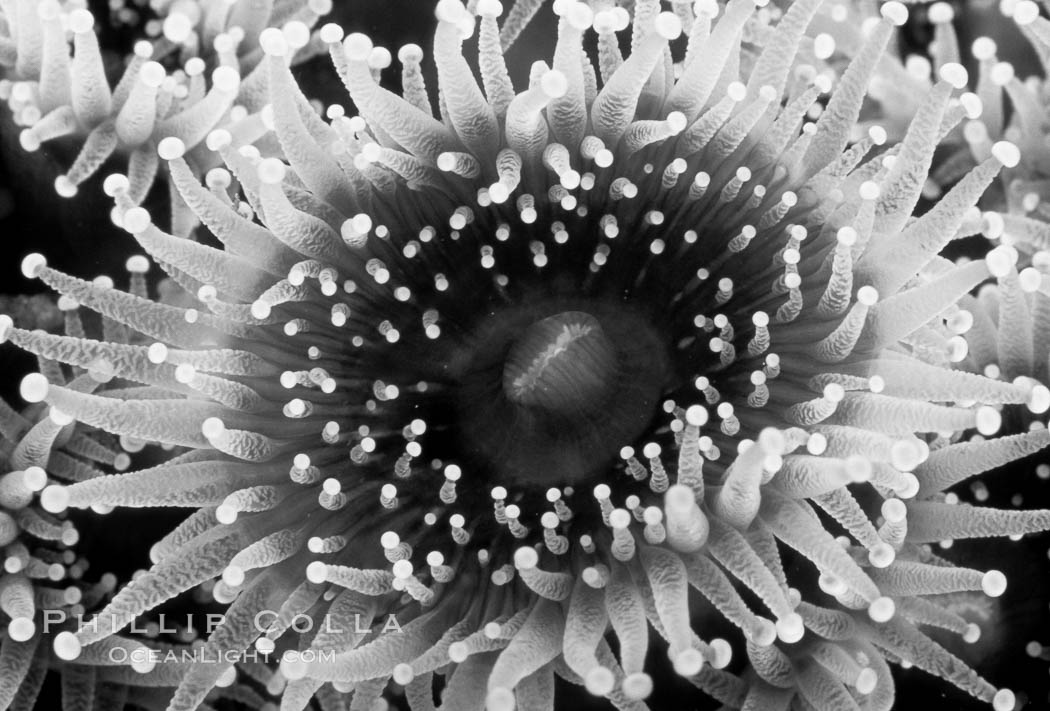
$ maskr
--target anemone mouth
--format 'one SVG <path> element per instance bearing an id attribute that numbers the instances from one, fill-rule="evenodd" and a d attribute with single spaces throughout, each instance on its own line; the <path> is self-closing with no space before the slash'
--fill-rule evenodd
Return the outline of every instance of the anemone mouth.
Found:
<path id="1" fill-rule="evenodd" d="M 477 327 L 472 338 L 472 352 L 459 376 L 456 406 L 464 451 L 500 478 L 519 484 L 542 486 L 554 483 L 577 483 L 610 464 L 623 444 L 634 441 L 651 426 L 659 398 L 671 379 L 667 344 L 656 321 L 632 302 L 593 298 L 532 300 L 489 313 Z"/>

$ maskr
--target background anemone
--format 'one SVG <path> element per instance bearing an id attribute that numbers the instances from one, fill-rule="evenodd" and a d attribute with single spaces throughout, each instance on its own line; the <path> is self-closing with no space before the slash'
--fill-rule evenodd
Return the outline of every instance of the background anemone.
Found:
<path id="1" fill-rule="evenodd" d="M 155 143 L 162 137 L 177 137 L 192 149 L 220 124 L 258 132 L 245 101 L 253 92 L 252 81 L 241 88 L 241 76 L 247 76 L 259 59 L 258 33 L 270 24 L 294 27 L 287 33 L 300 62 L 310 56 L 310 27 L 332 8 L 330 0 L 282 3 L 223 2 L 209 3 L 185 2 L 152 4 L 161 17 L 145 22 L 146 34 L 156 40 L 141 39 L 113 85 L 96 33 L 96 17 L 80 2 L 14 0 L 0 9 L 0 20 L 3 24 L 0 93 L 20 130 L 19 142 L 24 151 L 35 152 L 46 142 L 72 138 L 84 142 L 68 170 L 53 181 L 59 196 L 69 198 L 114 155 L 128 155 L 129 199 L 138 204 L 145 200 L 159 168 Z M 172 232 L 185 237 L 196 227 L 176 192 L 171 194 Z M 123 23 L 137 18 L 110 6 L 110 16 Z M 204 151 L 193 165 L 198 175 L 210 168 Z"/>
<path id="2" fill-rule="evenodd" d="M 77 620 L 90 610 L 100 609 L 118 584 L 114 574 L 104 573 L 92 584 L 88 560 L 76 552 L 80 534 L 69 519 L 42 511 L 35 495 L 51 481 L 73 481 L 102 475 L 106 469 L 126 470 L 131 458 L 108 436 L 74 422 L 56 409 L 32 405 L 19 412 L 3 404 L 0 416 L 0 454 L 5 472 L 0 482 L 0 544 L 4 549 L 3 571 L 0 575 L 0 615 L 6 628 L 0 646 L 0 708 L 33 709 L 49 675 L 54 683 L 60 674 L 64 707 L 107 708 L 132 703 L 147 707 L 166 697 L 149 688 L 152 665 L 144 661 L 126 669 L 108 662 L 103 652 L 113 650 L 128 653 L 145 648 L 140 641 L 115 636 L 98 653 L 69 664 L 50 649 L 56 634 L 76 628 Z M 96 370 L 68 373 L 55 361 L 40 360 L 40 369 L 64 383 L 71 374 L 70 386 L 80 390 L 96 390 L 106 378 Z M 65 302 L 67 330 L 82 330 L 78 317 Z M 12 328 L 7 316 L 0 319 L 0 331 Z M 29 312 L 21 313 L 28 326 L 35 320 Z"/>
<path id="3" fill-rule="evenodd" d="M 34 375 L 24 390 L 86 423 L 135 438 L 189 448 L 159 467 L 46 489 L 40 501 L 50 511 L 95 505 L 203 507 L 153 549 L 154 568 L 120 591 L 101 616 L 121 626 L 173 595 L 221 575 L 215 597 L 232 603 L 227 623 L 205 643 L 211 650 L 297 646 L 340 652 L 336 662 L 283 662 L 286 706 L 302 706 L 316 689 L 353 690 L 355 706 L 379 697 L 391 678 L 418 708 L 432 706 L 432 673 L 448 678 L 445 701 L 451 708 L 521 704 L 551 705 L 554 673 L 628 708 L 649 695 L 646 619 L 665 636 L 674 670 L 731 707 L 767 702 L 888 708 L 894 689 L 881 655 L 918 664 L 1003 709 L 1013 702 L 919 632 L 913 623 L 940 625 L 973 640 L 976 629 L 938 601 L 954 591 L 1002 594 L 1003 575 L 953 567 L 920 544 L 970 536 L 1019 534 L 1047 527 L 1047 512 L 1000 512 L 939 503 L 938 492 L 955 481 L 1043 447 L 1046 431 L 988 442 L 955 442 L 958 432 L 996 433 L 1004 403 L 1039 409 L 1046 389 L 1032 381 L 1004 383 L 952 370 L 952 304 L 982 280 L 1011 274 L 1008 255 L 955 266 L 938 257 L 1000 167 L 1017 165 L 1018 149 L 1002 142 L 929 213 L 909 223 L 937 141 L 966 110 L 950 97 L 967 82 L 961 66 L 948 65 L 897 149 L 867 158 L 884 140 L 878 130 L 847 148 L 868 79 L 904 7 L 891 2 L 823 108 L 812 108 L 834 82 L 792 62 L 815 3 L 795 4 L 750 63 L 738 62 L 737 38 L 755 7 L 734 1 L 714 24 L 712 4 L 661 14 L 656 3 L 635 3 L 631 52 L 624 59 L 614 34 L 631 21 L 622 10 L 563 2 L 553 68 L 534 64 L 528 90 L 514 95 L 499 48 L 498 3 L 479 2 L 482 91 L 460 51 L 476 21 L 458 2 L 442 2 L 435 46 L 443 121 L 430 117 L 415 46 L 402 51 L 404 101 L 375 84 L 376 51 L 369 39 L 328 26 L 320 31 L 361 116 L 330 109 L 327 124 L 313 113 L 288 72 L 289 37 L 275 29 L 261 34 L 275 141 L 255 146 L 237 130 L 213 132 L 206 143 L 228 166 L 203 188 L 186 162 L 186 142 L 165 137 L 158 149 L 183 200 L 226 246 L 225 252 L 165 234 L 135 202 L 128 178 L 107 181 L 122 225 L 198 303 L 184 309 L 69 278 L 33 254 L 23 271 L 143 335 L 102 345 L 9 329 L 9 338 L 30 351 L 82 365 L 100 356 L 117 377 L 138 383 L 119 401 L 86 395 Z M 690 632 L 690 584 L 741 630 L 756 683 L 721 670 L 741 643 Z M 287 638 L 288 621 L 298 612 L 345 621 L 396 612 L 405 628 Z M 226 671 L 204 664 L 188 670 L 170 707 L 193 708 Z M 56 652 L 73 659 L 105 641 L 89 627 L 56 641 Z M 776 539 L 817 566 L 821 595 L 807 563 L 786 577 Z M 666 49 L 685 24 L 690 34 L 677 79 Z M 581 34 L 598 30 L 598 67 L 581 61 Z M 277 606 L 282 614 L 260 640 L 251 616 Z M 503 24 L 505 39 L 523 22 L 523 2 Z M 601 637 L 608 623 L 619 643 L 616 658 Z"/>

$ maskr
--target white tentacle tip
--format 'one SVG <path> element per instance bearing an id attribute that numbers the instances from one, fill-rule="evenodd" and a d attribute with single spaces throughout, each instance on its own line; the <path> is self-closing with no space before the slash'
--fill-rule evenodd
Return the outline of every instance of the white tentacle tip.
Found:
<path id="1" fill-rule="evenodd" d="M 41 402 L 47 397 L 49 388 L 49 383 L 46 377 L 40 373 L 31 373 L 22 378 L 19 388 L 20 395 L 26 402 L 33 403 Z"/>
<path id="2" fill-rule="evenodd" d="M 596 696 L 605 696 L 611 692 L 615 685 L 615 677 L 611 670 L 606 667 L 598 665 L 588 671 L 584 679 L 585 687 L 590 693 Z"/>
<path id="3" fill-rule="evenodd" d="M 930 6 L 928 13 L 928 17 L 931 23 L 940 24 L 951 22 L 954 18 L 954 10 L 948 2 L 937 2 Z"/>
<path id="4" fill-rule="evenodd" d="M 80 7 L 69 14 L 68 23 L 69 30 L 75 34 L 81 34 L 91 32 L 94 26 L 94 17 L 91 12 Z"/>
<path id="5" fill-rule="evenodd" d="M 681 21 L 674 13 L 664 12 L 658 15 L 654 21 L 654 28 L 657 34 L 668 41 L 672 41 L 678 38 L 682 33 L 683 29 Z"/>
<path id="6" fill-rule="evenodd" d="M 984 109 L 983 103 L 980 97 L 971 92 L 964 92 L 959 97 L 959 101 L 965 112 L 967 118 L 974 122 L 982 116 Z"/>
<path id="7" fill-rule="evenodd" d="M 321 41 L 327 44 L 333 44 L 341 42 L 344 37 L 344 32 L 341 26 L 335 23 L 328 23 L 320 28 L 319 35 Z"/>
<path id="8" fill-rule="evenodd" d="M 260 181 L 269 185 L 276 185 L 282 182 L 286 174 L 286 168 L 283 162 L 276 158 L 266 158 L 259 163 L 257 170 Z"/>
<path id="9" fill-rule="evenodd" d="M 795 643 L 799 641 L 803 638 L 805 630 L 803 619 L 797 612 L 792 612 L 776 621 L 776 629 L 777 637 L 782 641 L 789 644 Z"/>
<path id="10" fill-rule="evenodd" d="M 15 617 L 8 625 L 7 629 L 8 635 L 13 641 L 20 642 L 25 642 L 31 639 L 36 631 L 36 627 L 31 618 L 25 617 Z"/>
<path id="11" fill-rule="evenodd" d="M 497 18 L 502 15 L 504 8 L 502 3 L 498 0 L 479 0 L 476 6 L 476 11 L 479 16 L 486 18 Z"/>
<path id="12" fill-rule="evenodd" d="M 41 142 L 32 129 L 26 128 L 19 133 L 19 142 L 23 150 L 30 153 L 40 150 Z"/>
<path id="13" fill-rule="evenodd" d="M 139 674 L 149 674 L 156 667 L 157 661 L 149 654 L 143 655 L 145 656 L 134 655 L 133 659 L 130 664 L 133 671 Z"/>
<path id="14" fill-rule="evenodd" d="M 78 186 L 70 180 L 68 176 L 64 175 L 60 175 L 55 178 L 54 183 L 55 192 L 61 197 L 66 198 L 72 198 L 78 193 Z"/>
<path id="15" fill-rule="evenodd" d="M 1016 706 L 1016 698 L 1014 692 L 1004 688 L 997 691 L 993 697 L 992 703 L 994 711 L 1013 711 Z"/>
<path id="16" fill-rule="evenodd" d="M 1039 16 L 1039 8 L 1037 4 L 1031 0 L 1021 0 L 1014 5 L 1013 10 L 1012 17 L 1019 26 L 1027 26 L 1036 20 Z"/>
<path id="17" fill-rule="evenodd" d="M 222 580 L 224 583 L 232 588 L 236 588 L 242 585 L 245 579 L 245 572 L 240 566 L 230 565 L 224 569 L 222 576 Z"/>
<path id="18" fill-rule="evenodd" d="M 519 570 L 528 570 L 536 568 L 538 564 L 538 553 L 534 548 L 525 546 L 517 549 L 514 554 L 514 565 Z"/>
<path id="19" fill-rule="evenodd" d="M 126 260 L 125 267 L 129 273 L 138 274 L 147 274 L 150 268 L 150 263 L 147 257 L 143 255 L 133 255 Z"/>
<path id="20" fill-rule="evenodd" d="M 896 553 L 891 545 L 881 542 L 871 548 L 868 553 L 869 562 L 876 568 L 886 568 L 894 561 Z"/>
<path id="21" fill-rule="evenodd" d="M 704 658 L 700 651 L 696 649 L 691 648 L 678 653 L 672 660 L 672 664 L 675 672 L 681 676 L 689 677 L 699 673 L 703 666 Z M 714 658 L 711 663 L 712 667 L 718 668 L 715 663 L 718 659 L 720 655 L 720 650 L 716 649 L 715 645 L 719 640 L 713 640 L 710 647 Z"/>
<path id="22" fill-rule="evenodd" d="M 201 432 L 205 438 L 211 441 L 220 438 L 225 434 L 226 430 L 224 423 L 218 417 L 209 417 L 203 421 L 201 428 Z"/>
<path id="23" fill-rule="evenodd" d="M 982 590 L 988 597 L 1000 597 L 1005 591 L 1007 587 L 1007 578 L 1001 571 L 995 570 L 989 570 L 982 576 L 981 585 Z"/>
<path id="24" fill-rule="evenodd" d="M 56 635 L 53 642 L 53 646 L 56 656 L 63 660 L 70 661 L 77 659 L 80 655 L 82 647 L 80 640 L 72 632 L 64 631 Z"/>
<path id="25" fill-rule="evenodd" d="M 261 32 L 258 39 L 260 47 L 266 55 L 274 57 L 284 57 L 288 51 L 288 43 L 280 29 L 273 27 L 269 27 Z"/>
<path id="26" fill-rule="evenodd" d="M 636 672 L 626 676 L 622 684 L 622 689 L 626 697 L 631 700 L 640 701 L 646 699 L 652 694 L 653 688 L 653 680 L 649 675 L 643 672 Z"/>
<path id="27" fill-rule="evenodd" d="M 993 156 L 1007 168 L 1012 168 L 1018 165 L 1021 157 L 1019 148 L 1013 143 L 1006 141 L 999 141 L 993 145 L 991 151 Z"/>
<path id="28" fill-rule="evenodd" d="M 994 40 L 989 37 L 983 36 L 975 39 L 972 45 L 972 53 L 975 58 L 982 61 L 991 59 L 997 54 L 997 46 Z"/>
<path id="29" fill-rule="evenodd" d="M 579 31 L 583 31 L 592 26 L 594 19 L 594 13 L 588 5 L 582 2 L 576 2 L 575 1 L 565 3 L 565 10 L 562 16 L 572 27 Z"/>
<path id="30" fill-rule="evenodd" d="M 466 9 L 460 0 L 440 0 L 435 9 L 435 15 L 439 21 L 457 24 L 461 21 L 466 13 Z"/>
<path id="31" fill-rule="evenodd" d="M 320 561 L 314 561 L 307 566 L 306 573 L 307 578 L 311 583 L 320 584 L 326 582 L 327 578 L 327 565 Z"/>
<path id="32" fill-rule="evenodd" d="M 149 228 L 151 224 L 151 218 L 150 214 L 145 208 L 139 207 L 130 208 L 124 215 L 123 222 L 123 228 L 128 232 L 132 234 L 140 234 Z"/>
<path id="33" fill-rule="evenodd" d="M 550 70 L 542 78 L 540 82 L 541 89 L 546 96 L 552 99 L 560 98 L 565 95 L 568 89 L 568 81 L 565 75 L 561 72 L 557 70 Z"/>
<path id="34" fill-rule="evenodd" d="M 424 53 L 421 47 L 416 44 L 406 44 L 401 47 L 398 52 L 398 59 L 403 65 L 410 64 L 417 64 L 423 60 Z"/>
<path id="35" fill-rule="evenodd" d="M 883 596 L 876 599 L 868 606 L 868 614 L 871 619 L 878 623 L 884 623 L 892 619 L 896 612 L 895 602 L 888 597 Z"/>
<path id="36" fill-rule="evenodd" d="M 230 525 L 236 521 L 239 513 L 235 507 L 224 503 L 216 508 L 215 513 L 216 520 L 223 525 Z"/>
<path id="37" fill-rule="evenodd" d="M 855 687 L 858 693 L 865 695 L 871 694 L 876 688 L 878 680 L 878 676 L 876 671 L 870 667 L 865 667 L 859 672 L 855 682 Z"/>
<path id="38" fill-rule="evenodd" d="M 70 497 L 67 487 L 58 484 L 45 487 L 40 496 L 40 504 L 45 511 L 56 514 L 64 512 L 68 508 Z"/>
<path id="39" fill-rule="evenodd" d="M 909 13 L 907 7 L 902 3 L 895 0 L 891 0 L 883 5 L 880 10 L 882 17 L 889 21 L 895 26 L 902 26 L 907 22 Z"/>
<path id="40" fill-rule="evenodd" d="M 996 434 L 999 430 L 1002 424 L 1002 418 L 1000 412 L 991 406 L 982 406 L 977 409 L 975 416 L 975 426 L 979 433 L 985 436 L 991 436 Z"/>
<path id="41" fill-rule="evenodd" d="M 968 74 L 966 70 L 961 64 L 950 62 L 942 65 L 939 71 L 940 77 L 956 89 L 962 89 L 968 84 Z"/>
<path id="42" fill-rule="evenodd" d="M 399 663 L 394 668 L 392 676 L 394 682 L 403 686 L 411 683 L 415 676 L 414 670 L 410 664 L 404 663 Z"/>
<path id="43" fill-rule="evenodd" d="M 103 182 L 103 192 L 109 197 L 114 197 L 129 190 L 130 186 L 130 182 L 126 175 L 115 173 L 107 176 Z"/>
<path id="44" fill-rule="evenodd" d="M 229 94 L 235 93 L 239 88 L 241 81 L 240 73 L 234 68 L 229 66 L 220 66 L 215 69 L 212 74 L 212 83 L 215 88 L 222 92 Z"/>
<path id="45" fill-rule="evenodd" d="M 371 39 L 366 35 L 362 33 L 352 33 L 343 40 L 343 48 L 347 59 L 351 61 L 367 62 L 374 46 Z"/>
<path id="46" fill-rule="evenodd" d="M 166 69 L 160 63 L 153 61 L 147 61 L 141 68 L 139 74 L 139 80 L 146 85 L 152 88 L 159 88 L 167 77 Z"/>
<path id="47" fill-rule="evenodd" d="M 682 112 L 674 111 L 667 115 L 666 121 L 669 129 L 676 135 L 682 132 L 687 127 L 687 117 Z"/>
<path id="48" fill-rule="evenodd" d="M 157 151 L 160 158 L 167 161 L 174 160 L 184 156 L 186 148 L 185 143 L 180 139 L 172 135 L 161 140 L 158 145 Z"/>
<path id="49" fill-rule="evenodd" d="M 729 665 L 732 660 L 732 648 L 727 640 L 720 638 L 714 638 L 709 644 L 711 654 L 710 665 L 716 669 L 722 669 Z M 698 650 L 693 649 L 682 653 L 678 658 L 686 657 L 694 652 L 702 659 L 702 656 Z M 676 672 L 679 668 L 676 664 Z"/>
<path id="50" fill-rule="evenodd" d="M 205 143 L 208 149 L 212 151 L 218 151 L 232 144 L 232 136 L 229 131 L 222 129 L 217 129 L 210 132 L 206 138 Z"/>

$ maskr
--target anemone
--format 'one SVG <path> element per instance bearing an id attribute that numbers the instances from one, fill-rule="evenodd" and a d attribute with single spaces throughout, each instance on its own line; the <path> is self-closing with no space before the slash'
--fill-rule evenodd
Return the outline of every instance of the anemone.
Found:
<path id="1" fill-rule="evenodd" d="M 0 96 L 6 101 L 16 125 L 23 126 L 18 140 L 25 151 L 36 152 L 45 143 L 68 137 L 84 141 L 70 169 L 54 180 L 58 195 L 69 198 L 114 155 L 126 155 L 132 187 L 128 196 L 138 204 L 146 198 L 160 167 L 155 144 L 163 137 L 179 137 L 190 149 L 201 143 L 210 131 L 221 125 L 236 125 L 243 129 L 259 121 L 246 110 L 243 98 L 252 92 L 252 80 L 241 86 L 242 74 L 247 77 L 261 55 L 257 34 L 266 26 L 293 23 L 287 37 L 303 58 L 309 56 L 310 27 L 331 10 L 330 0 L 279 3 L 238 0 L 199 4 L 195 2 L 158 3 L 164 16 L 146 24 L 158 39 L 140 40 L 118 81 L 111 87 L 95 29 L 96 17 L 81 4 L 56 0 L 13 0 L 0 6 L 0 64 L 4 77 L 0 82 Z M 176 233 L 186 237 L 196 225 L 178 218 L 192 216 L 173 199 Z M 199 174 L 210 167 L 206 162 L 192 163 Z M 164 64 L 180 66 L 169 75 Z"/>
<path id="2" fill-rule="evenodd" d="M 114 635 L 92 655 L 71 664 L 56 656 L 50 646 L 61 630 L 76 630 L 76 619 L 89 610 L 100 610 L 117 586 L 117 579 L 110 572 L 89 583 L 89 561 L 76 550 L 81 535 L 68 518 L 43 511 L 36 494 L 55 481 L 70 482 L 103 475 L 103 469 L 124 470 L 130 465 L 130 456 L 106 434 L 76 422 L 57 409 L 32 405 L 19 412 L 0 401 L 0 459 L 5 472 L 0 479 L 0 543 L 4 550 L 3 570 L 0 574 L 0 611 L 6 627 L 0 646 L 0 709 L 33 709 L 49 671 L 61 674 L 61 693 L 65 708 L 76 708 L 86 696 L 87 707 L 121 707 L 129 700 L 148 708 L 153 690 L 132 687 L 145 680 L 151 666 L 146 658 L 127 671 L 107 661 L 103 653 L 112 650 L 129 654 L 145 647 L 140 641 Z M 40 369 L 74 389 L 87 392 L 102 385 L 97 370 L 65 371 L 57 362 L 41 358 Z M 79 318 L 68 302 L 61 302 L 68 331 L 80 331 Z M 0 317 L 0 329 L 11 327 L 9 317 Z"/>
<path id="3" fill-rule="evenodd" d="M 681 676 L 729 708 L 892 708 L 895 690 L 887 661 L 916 665 L 1003 711 L 1016 702 L 925 634 L 933 626 L 975 641 L 981 630 L 942 603 L 945 593 L 1003 594 L 1004 574 L 961 567 L 933 552 L 929 542 L 1023 534 L 1050 529 L 1050 511 L 1006 511 L 960 504 L 944 492 L 958 482 L 1046 447 L 1046 428 L 996 439 L 1005 405 L 1045 411 L 1050 391 L 1032 377 L 1008 382 L 952 368 L 977 340 L 960 325 L 960 300 L 984 281 L 1020 282 L 1009 247 L 957 265 L 939 253 L 974 224 L 974 206 L 990 183 L 1022 158 L 1016 145 L 1002 140 L 922 217 L 913 218 L 937 145 L 969 111 L 964 68 L 947 61 L 896 146 L 885 146 L 886 130 L 855 134 L 867 87 L 907 10 L 891 1 L 863 28 L 855 54 L 839 77 L 815 69 L 806 32 L 821 2 L 799 0 L 781 15 L 748 0 L 688 3 L 633 2 L 633 14 L 608 2 L 554 2 L 559 24 L 553 59 L 532 64 L 526 88 L 515 89 L 503 54 L 543 3 L 520 1 L 506 15 L 496 0 L 441 0 L 433 49 L 440 104 L 435 118 L 415 44 L 400 49 L 402 96 L 383 88 L 377 75 L 387 53 L 366 37 L 328 24 L 318 32 L 359 114 L 332 107 L 319 118 L 289 72 L 297 28 L 259 33 L 266 136 L 233 125 L 209 133 L 201 147 L 223 162 L 201 186 L 182 136 L 156 136 L 174 190 L 224 248 L 167 234 L 135 200 L 135 176 L 108 178 L 117 221 L 196 302 L 181 307 L 62 274 L 34 253 L 22 271 L 115 324 L 108 342 L 3 326 L 3 338 L 44 358 L 103 371 L 120 385 L 96 394 L 66 384 L 49 371 L 26 376 L 21 394 L 100 431 L 179 448 L 171 459 L 154 467 L 47 486 L 38 497 L 43 509 L 180 506 L 198 509 L 150 550 L 153 567 L 120 589 L 97 617 L 53 640 L 57 658 L 81 660 L 145 612 L 202 584 L 230 608 L 203 647 L 211 656 L 253 648 L 280 656 L 281 709 L 304 709 L 316 694 L 364 710 L 396 686 L 414 710 L 554 708 L 556 676 L 626 709 L 643 709 L 654 684 L 645 660 L 652 645 Z M 167 709 L 192 710 L 234 673 L 231 661 L 185 669 Z M 729 640 L 714 636 L 690 611 L 699 595 L 739 630 Z M 478 79 L 462 46 L 476 31 Z M 741 676 L 725 669 L 743 651 L 750 665 Z M 591 31 L 597 35 L 596 62 L 583 47 Z"/>

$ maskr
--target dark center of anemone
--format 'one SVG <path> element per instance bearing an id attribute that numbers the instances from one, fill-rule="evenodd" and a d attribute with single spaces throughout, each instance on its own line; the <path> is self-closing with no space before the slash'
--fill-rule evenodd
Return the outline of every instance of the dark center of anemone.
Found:
<path id="1" fill-rule="evenodd" d="M 586 416 L 613 386 L 612 378 L 617 370 L 615 347 L 606 335 L 597 319 L 585 312 L 569 311 L 542 319 L 528 327 L 511 348 L 503 370 L 503 389 L 509 399 L 522 405 L 568 416 Z"/>
<path id="2" fill-rule="evenodd" d="M 517 306 L 493 310 L 476 328 L 469 345 L 469 361 L 457 376 L 458 426 L 465 452 L 490 472 L 494 483 L 542 486 L 563 483 L 579 483 L 610 465 L 624 445 L 632 443 L 650 427 L 671 373 L 666 340 L 652 315 L 623 300 L 556 298 L 525 299 Z"/>

